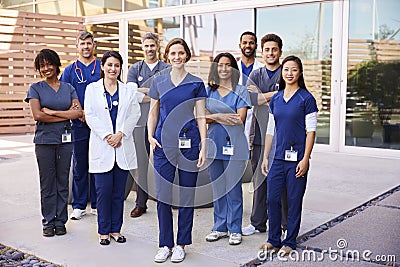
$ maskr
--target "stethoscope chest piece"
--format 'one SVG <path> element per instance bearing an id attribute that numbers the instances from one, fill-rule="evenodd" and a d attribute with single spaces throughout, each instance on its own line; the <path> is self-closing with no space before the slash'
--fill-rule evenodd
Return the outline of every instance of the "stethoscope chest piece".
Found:
<path id="1" fill-rule="evenodd" d="M 143 77 L 141 76 L 139 76 L 138 79 L 138 81 L 143 81 Z"/>

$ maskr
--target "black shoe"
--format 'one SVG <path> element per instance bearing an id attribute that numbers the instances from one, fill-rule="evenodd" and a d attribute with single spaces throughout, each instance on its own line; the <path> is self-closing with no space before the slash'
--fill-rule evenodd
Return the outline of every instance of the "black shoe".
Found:
<path id="1" fill-rule="evenodd" d="M 55 228 L 53 227 L 47 227 L 49 228 L 44 228 L 43 231 L 43 236 L 47 237 L 51 237 L 55 235 Z"/>
<path id="2" fill-rule="evenodd" d="M 111 235 L 113 234 L 109 235 L 118 243 L 124 243 L 126 242 L 126 238 L 122 235 Z"/>
<path id="3" fill-rule="evenodd" d="M 110 243 L 110 238 L 109 237 L 107 238 L 103 238 L 105 239 L 100 238 L 100 243 L 99 241 L 100 245 L 106 246 L 104 245 L 109 245 Z"/>
<path id="4" fill-rule="evenodd" d="M 67 232 L 65 226 L 56 226 L 55 229 L 55 235 L 59 236 L 61 235 L 65 235 Z"/>

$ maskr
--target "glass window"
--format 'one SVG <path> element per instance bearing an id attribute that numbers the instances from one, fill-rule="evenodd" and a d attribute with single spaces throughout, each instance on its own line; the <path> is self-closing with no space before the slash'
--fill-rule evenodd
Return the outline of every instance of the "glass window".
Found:
<path id="1" fill-rule="evenodd" d="M 317 136 L 316 143 L 329 144 L 330 119 L 331 71 L 331 50 L 333 5 L 330 1 L 325 3 L 305 4 L 301 5 L 272 8 L 258 9 L 256 25 L 257 31 L 257 36 L 260 40 L 266 33 L 274 33 L 280 36 L 283 41 L 283 54 L 282 59 L 289 55 L 296 55 L 302 59 L 304 70 L 304 76 L 307 88 L 316 98 L 319 110 L 318 115 Z"/>
<path id="2" fill-rule="evenodd" d="M 253 28 L 252 17 L 252 10 L 242 10 L 244 11 L 232 12 L 227 12 L 211 14 L 205 14 L 197 16 L 185 16 L 185 28 L 184 37 L 190 47 L 191 47 L 193 55 L 192 60 L 187 65 L 189 71 L 206 81 L 208 76 L 210 62 L 214 56 L 221 52 L 229 52 L 238 57 L 240 56 L 239 43 L 239 39 L 242 32 L 254 29 Z M 242 18 L 240 19 L 233 19 L 235 18 Z"/>
<path id="3" fill-rule="evenodd" d="M 129 30 L 128 61 L 129 66 L 140 60 L 144 60 L 144 54 L 142 49 L 141 40 L 144 33 L 148 32 L 157 33 L 159 40 L 159 48 L 158 55 L 159 59 L 163 60 L 164 47 L 169 40 L 175 37 L 179 37 L 180 35 L 179 29 L 180 29 L 180 17 L 171 17 L 169 18 L 164 18 L 154 19 L 142 21 L 129 21 Z"/>
<path id="4" fill-rule="evenodd" d="M 350 0 L 349 34 L 348 57 L 347 99 L 346 104 L 346 145 L 353 146 L 400 149 L 400 81 L 399 77 L 400 69 L 400 19 L 398 13 L 400 9 L 400 2 L 396 0 Z"/>

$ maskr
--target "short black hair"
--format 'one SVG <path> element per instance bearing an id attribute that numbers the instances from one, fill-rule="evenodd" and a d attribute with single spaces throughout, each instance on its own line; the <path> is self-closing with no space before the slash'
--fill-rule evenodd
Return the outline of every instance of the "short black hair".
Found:
<path id="1" fill-rule="evenodd" d="M 52 65 L 56 66 L 56 71 L 57 75 L 60 74 L 61 70 L 60 72 L 61 62 L 59 56 L 54 50 L 48 49 L 42 49 L 39 53 L 35 58 L 34 63 L 35 70 L 40 72 L 40 65 L 46 61 L 47 62 Z"/>
<path id="2" fill-rule="evenodd" d="M 240 37 L 240 42 L 241 42 L 244 35 L 250 35 L 254 37 L 256 45 L 257 43 L 257 37 L 255 33 L 248 31 L 246 31 L 242 33 Z"/>

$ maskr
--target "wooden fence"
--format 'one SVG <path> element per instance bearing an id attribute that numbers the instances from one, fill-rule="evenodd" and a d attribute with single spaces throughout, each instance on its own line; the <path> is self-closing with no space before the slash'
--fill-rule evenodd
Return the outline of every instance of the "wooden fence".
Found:
<path id="1" fill-rule="evenodd" d="M 0 9 L 0 92 L 0 134 L 7 133 L 28 133 L 34 131 L 34 121 L 30 112 L 29 105 L 23 101 L 30 84 L 40 80 L 40 76 L 34 69 L 33 64 L 35 55 L 43 48 L 49 48 L 55 50 L 59 54 L 63 66 L 65 66 L 76 58 L 76 52 L 75 41 L 78 31 L 85 29 L 83 18 L 70 17 L 66 16 L 38 14 L 33 13 L 4 10 Z"/>

